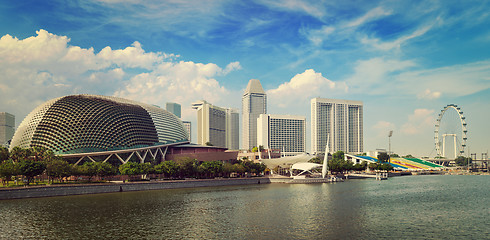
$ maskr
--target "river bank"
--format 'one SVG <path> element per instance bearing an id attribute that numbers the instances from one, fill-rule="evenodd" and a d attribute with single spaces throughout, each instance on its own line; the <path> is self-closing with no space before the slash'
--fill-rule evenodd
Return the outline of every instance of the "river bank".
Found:
<path id="1" fill-rule="evenodd" d="M 116 183 L 111 182 L 107 183 L 81 184 L 52 185 L 48 186 L 34 186 L 0 189 L 0 200 L 27 198 L 52 197 L 57 196 L 80 195 L 89 194 L 108 193 L 134 191 L 160 190 L 165 189 L 190 188 L 241 185 L 260 184 L 271 183 L 268 177 L 255 177 L 253 178 L 212 179 L 200 179 L 178 180 L 160 181 L 138 182 Z"/>

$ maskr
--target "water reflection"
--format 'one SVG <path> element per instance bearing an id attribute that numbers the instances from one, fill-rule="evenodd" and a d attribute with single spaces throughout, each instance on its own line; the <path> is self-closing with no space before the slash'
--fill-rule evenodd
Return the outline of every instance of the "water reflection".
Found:
<path id="1" fill-rule="evenodd" d="M 0 238 L 92 239 L 109 238 L 184 239 L 338 239 L 405 238 L 484 238 L 490 234 L 486 224 L 490 221 L 488 203 L 490 197 L 489 176 L 419 176 L 394 178 L 387 181 L 357 180 L 334 184 L 318 184 L 302 185 L 275 184 L 137 192 L 129 192 L 93 195 L 0 201 Z"/>

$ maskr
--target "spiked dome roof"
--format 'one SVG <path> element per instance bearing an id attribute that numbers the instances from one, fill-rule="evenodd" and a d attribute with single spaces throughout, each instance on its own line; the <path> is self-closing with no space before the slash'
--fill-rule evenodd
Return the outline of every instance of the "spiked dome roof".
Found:
<path id="1" fill-rule="evenodd" d="M 120 98 L 94 95 L 71 95 L 50 100 L 42 104 L 32 111 L 21 123 L 12 139 L 11 148 L 17 146 L 26 148 L 31 147 L 43 147 L 51 150 L 58 154 L 84 153 L 136 148 L 171 143 L 188 141 L 188 134 L 180 120 L 174 115 L 159 107 Z"/>

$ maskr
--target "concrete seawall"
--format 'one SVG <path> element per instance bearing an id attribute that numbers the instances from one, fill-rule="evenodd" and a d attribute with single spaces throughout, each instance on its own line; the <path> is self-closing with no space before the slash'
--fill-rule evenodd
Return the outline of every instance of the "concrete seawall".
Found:
<path id="1" fill-rule="evenodd" d="M 236 179 L 223 179 L 185 180 L 163 181 L 140 182 L 128 183 L 115 183 L 93 184 L 79 184 L 67 185 L 45 186 L 34 186 L 22 188 L 0 189 L 0 200 L 12 199 L 46 197 L 76 195 L 119 192 L 132 191 L 142 191 L 153 190 L 170 189 L 185 188 L 206 187 L 223 186 L 240 185 L 263 184 L 270 183 L 269 178 L 238 178 Z"/>

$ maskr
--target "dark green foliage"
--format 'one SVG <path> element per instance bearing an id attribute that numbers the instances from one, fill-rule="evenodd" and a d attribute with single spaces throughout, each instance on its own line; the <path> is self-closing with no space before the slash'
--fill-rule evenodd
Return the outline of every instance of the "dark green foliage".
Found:
<path id="1" fill-rule="evenodd" d="M 179 172 L 179 167 L 176 162 L 170 161 L 165 161 L 159 164 L 154 167 L 156 173 L 160 174 L 164 174 L 165 177 L 170 178 L 176 177 Z"/>
<path id="2" fill-rule="evenodd" d="M 219 176 L 222 172 L 223 170 L 223 166 L 222 162 L 218 161 L 205 161 L 207 162 L 202 162 L 197 168 L 198 172 L 202 175 L 200 176 L 211 177 L 215 177 Z"/>
<path id="3" fill-rule="evenodd" d="M 93 177 L 97 175 L 97 172 L 98 168 L 97 163 L 93 162 L 85 162 L 84 164 L 80 166 L 79 171 L 80 169 L 81 175 L 83 175 L 89 177 L 89 181 L 91 181 Z"/>
<path id="4" fill-rule="evenodd" d="M 14 147 L 10 153 L 10 159 L 14 161 L 15 162 L 19 162 L 24 159 L 27 159 L 30 155 L 31 157 L 31 151 L 28 149 L 26 149 L 18 147 Z"/>
<path id="5" fill-rule="evenodd" d="M 0 178 L 4 181 L 4 185 L 8 185 L 8 182 L 11 180 L 12 176 L 15 176 L 20 174 L 17 164 L 10 160 L 7 160 L 0 163 Z"/>
<path id="6" fill-rule="evenodd" d="M 335 160 L 344 160 L 344 152 L 342 151 L 338 151 L 332 155 L 332 159 Z"/>
<path id="7" fill-rule="evenodd" d="M 8 149 L 2 146 L 0 146 L 0 163 L 9 159 L 9 153 Z"/>
<path id="8" fill-rule="evenodd" d="M 34 177 L 43 173 L 46 168 L 46 164 L 44 162 L 36 161 L 35 161 L 31 159 L 23 159 L 25 160 L 21 160 L 18 164 L 19 173 L 25 176 L 27 180 L 27 185 L 28 185 L 33 181 Z"/>
<path id="9" fill-rule="evenodd" d="M 320 164 L 324 163 L 323 162 L 323 160 L 319 159 L 321 158 L 315 157 L 311 159 L 307 162 L 315 163 Z"/>
<path id="10" fill-rule="evenodd" d="M 363 161 L 365 162 L 354 164 L 353 169 L 355 171 L 362 171 L 366 170 L 367 166 L 367 162 Z"/>
<path id="11" fill-rule="evenodd" d="M 46 173 L 52 180 L 54 179 L 58 179 L 61 181 L 63 178 L 68 177 L 72 175 L 72 171 L 73 169 L 71 165 L 60 157 L 56 157 L 48 161 L 46 161 Z"/>
<path id="12" fill-rule="evenodd" d="M 105 162 L 100 162 L 98 163 L 97 164 L 97 168 L 96 175 L 99 177 L 103 177 L 115 175 L 117 174 L 118 169 L 109 163 Z"/>
<path id="13" fill-rule="evenodd" d="M 381 152 L 377 157 L 380 162 L 382 163 L 389 162 L 390 158 L 390 156 L 385 152 Z"/>
<path id="14" fill-rule="evenodd" d="M 458 156 L 455 160 L 456 165 L 459 166 L 467 166 L 470 162 L 470 164 L 472 163 L 472 159 L 467 157 L 462 156 Z"/>
<path id="15" fill-rule="evenodd" d="M 394 168 L 391 164 L 387 163 L 369 163 L 368 168 L 372 170 L 381 170 L 390 171 L 394 169 Z"/>

